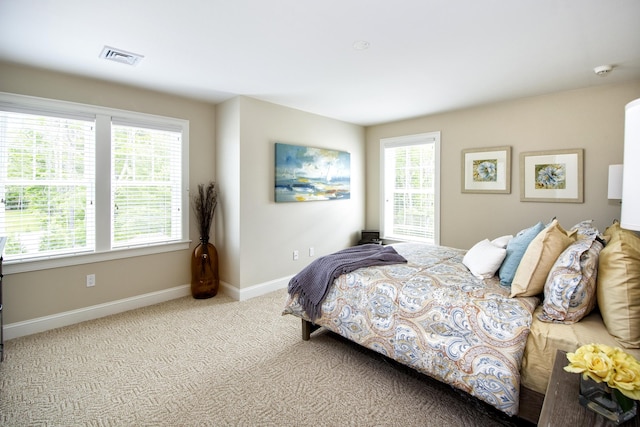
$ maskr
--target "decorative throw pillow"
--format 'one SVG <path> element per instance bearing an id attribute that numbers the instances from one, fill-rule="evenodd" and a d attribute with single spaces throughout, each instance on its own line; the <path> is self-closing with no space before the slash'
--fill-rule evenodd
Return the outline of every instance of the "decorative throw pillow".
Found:
<path id="1" fill-rule="evenodd" d="M 524 229 L 517 233 L 509 242 L 506 249 L 506 256 L 499 270 L 500 283 L 504 286 L 511 286 L 515 273 L 526 250 L 531 241 L 545 228 L 544 223 L 540 222 L 530 228 Z"/>
<path id="2" fill-rule="evenodd" d="M 640 238 L 632 231 L 624 229 L 617 222 L 606 229 L 604 235 L 611 239 L 600 253 L 599 267 L 597 281 L 597 302 L 605 325 L 610 334 L 614 336 L 619 343 L 626 348 L 640 348 Z"/>
<path id="3" fill-rule="evenodd" d="M 584 238 L 578 240 L 563 251 L 554 264 L 548 276 L 544 289 L 543 311 L 538 314 L 538 319 L 545 322 L 572 323 L 578 322 L 595 308 L 596 302 L 596 281 L 598 266 L 599 254 L 603 247 L 602 241 L 596 238 L 597 232 L 592 239 Z"/>
<path id="4" fill-rule="evenodd" d="M 481 278 L 489 278 L 493 277 L 504 259 L 506 254 L 506 249 L 497 246 L 491 243 L 488 239 L 484 239 L 476 244 L 467 252 L 463 258 L 463 263 L 471 272 L 475 276 Z"/>
<path id="5" fill-rule="evenodd" d="M 533 239 L 527 248 L 514 276 L 511 287 L 511 297 L 523 296 L 534 296 L 543 292 L 546 278 L 554 263 L 558 257 L 569 245 L 575 241 L 575 231 L 570 233 L 564 230 L 555 218 L 548 226 Z"/>
<path id="6" fill-rule="evenodd" d="M 599 235 L 601 236 L 599 231 L 593 224 L 593 220 L 585 220 L 580 222 L 573 226 L 570 230 L 572 231 L 576 231 L 576 238 L 577 240 L 585 238 L 590 240 L 594 238 Z"/>
<path id="7" fill-rule="evenodd" d="M 491 243 L 496 246 L 507 249 L 506 248 L 509 242 L 513 237 L 513 235 L 504 235 L 506 236 L 501 236 L 497 238 L 492 240 Z"/>

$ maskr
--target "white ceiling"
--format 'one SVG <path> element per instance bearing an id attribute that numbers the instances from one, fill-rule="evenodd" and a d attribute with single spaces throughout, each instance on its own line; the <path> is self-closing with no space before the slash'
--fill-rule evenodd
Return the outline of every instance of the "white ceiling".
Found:
<path id="1" fill-rule="evenodd" d="M 640 0 L 208 0 L 0 0 L 0 60 L 14 62 L 139 86 L 217 103 L 240 94 L 357 124 L 370 125 L 492 102 L 596 85 L 640 79 Z M 134 67 L 97 58 L 105 45 L 144 55 L 144 59 Z M 598 77 L 592 70 L 603 63 L 616 66 L 607 77 Z M 368 50 L 355 50 L 352 45 L 360 39 L 371 43 Z"/>

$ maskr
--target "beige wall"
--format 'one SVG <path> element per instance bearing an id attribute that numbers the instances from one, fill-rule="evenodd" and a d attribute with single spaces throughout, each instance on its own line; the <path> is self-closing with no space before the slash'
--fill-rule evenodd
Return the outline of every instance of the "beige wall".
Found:
<path id="1" fill-rule="evenodd" d="M 190 189 L 214 179 L 219 183 L 220 197 L 213 240 L 219 250 L 221 280 L 238 290 L 285 279 L 312 261 L 307 249 L 314 246 L 316 257 L 338 250 L 357 241 L 360 229 L 379 227 L 379 139 L 388 137 L 433 131 L 442 131 L 441 244 L 466 248 L 480 239 L 514 232 L 534 222 L 557 216 L 565 226 L 592 217 L 601 228 L 619 216 L 619 205 L 606 199 L 607 165 L 622 162 L 624 104 L 640 96 L 640 82 L 559 93 L 366 128 L 241 96 L 216 106 L 175 96 L 120 85 L 0 62 L 0 91 L 71 101 L 190 120 Z M 4 325 L 186 285 L 190 282 L 189 259 L 199 237 L 191 216 L 189 250 L 4 276 Z M 275 203 L 273 193 L 274 142 L 340 149 L 352 153 L 352 199 L 343 201 L 296 203 Z M 585 148 L 585 204 L 519 202 L 519 152 L 558 148 Z M 461 194 L 460 189 L 460 157 L 462 148 L 512 145 L 512 193 L 507 195 Z M 95 272 L 98 286 L 85 287 L 85 276 Z M 292 261 L 292 250 L 300 251 L 300 260 Z"/>
<path id="2" fill-rule="evenodd" d="M 221 280 L 237 291 L 268 282 L 284 282 L 316 257 L 342 248 L 355 242 L 364 222 L 365 187 L 364 182 L 364 131 L 362 127 L 248 98 L 238 97 L 218 106 L 174 96 L 111 83 L 0 62 L 0 91 L 89 104 L 190 120 L 190 190 L 195 191 L 198 184 L 214 179 L 218 182 L 220 197 L 212 239 L 219 251 Z M 190 283 L 190 255 L 199 238 L 194 217 L 190 216 L 190 234 L 192 242 L 189 250 L 24 273 L 8 274 L 4 280 L 4 324 L 12 324 L 165 290 Z M 275 204 L 273 197 L 274 145 L 275 141 L 345 150 L 352 153 L 352 199 L 346 201 Z M 85 287 L 86 274 L 96 274 L 97 286 L 90 288 Z M 291 255 L 294 248 L 300 252 L 300 259 L 294 262 Z M 316 256 L 308 257 L 308 247 L 314 247 Z"/>
<path id="3" fill-rule="evenodd" d="M 364 129 L 360 126 L 245 97 L 239 97 L 219 105 L 217 111 L 217 178 L 225 192 L 223 199 L 220 225 L 224 224 L 218 234 L 221 253 L 221 280 L 241 289 L 289 277 L 319 256 L 344 248 L 356 242 L 364 222 L 364 205 L 365 201 L 364 168 L 365 154 Z M 325 202 L 274 203 L 275 142 L 342 150 L 351 152 L 351 199 Z M 223 183 L 229 180 L 237 180 L 230 192 Z M 291 254 L 296 249 L 300 254 L 299 260 L 294 261 Z M 315 257 L 309 257 L 309 247 L 314 247 Z"/>
<path id="4" fill-rule="evenodd" d="M 127 298 L 139 295 L 163 290 L 190 283 L 190 249 L 175 252 L 24 273 L 6 275 L 3 282 L 4 321 L 5 325 Z M 0 62 L 0 91 L 82 103 L 190 120 L 190 190 L 194 190 L 198 183 L 207 182 L 215 177 L 215 106 L 174 96 L 100 81 L 13 65 Z M 199 242 L 195 219 L 191 216 L 190 227 L 191 249 Z M 88 289 L 85 284 L 86 274 L 96 274 L 96 286 Z"/>
<path id="5" fill-rule="evenodd" d="M 620 203 L 607 200 L 607 185 L 608 165 L 623 163 L 624 106 L 640 96 L 640 81 L 625 84 L 604 86 L 558 93 L 500 103 L 370 127 L 366 129 L 367 149 L 367 183 L 366 228 L 379 227 L 379 140 L 383 138 L 441 130 L 441 244 L 455 247 L 468 248 L 480 240 L 514 233 L 538 221 L 548 221 L 555 215 L 564 226 L 570 227 L 583 219 L 593 219 L 602 230 L 620 215 Z M 584 203 L 556 203 L 520 202 L 519 172 L 519 156 L 522 151 L 584 148 Z M 512 146 L 511 194 L 461 194 L 461 149 L 504 146 Z"/>
<path id="6" fill-rule="evenodd" d="M 216 127 L 216 179 L 220 187 L 219 198 L 220 203 L 217 215 L 215 239 L 219 254 L 220 280 L 226 283 L 240 285 L 240 265 L 238 261 L 240 257 L 240 202 L 241 185 L 240 174 L 240 98 L 237 97 L 224 103 L 218 105 L 216 109 L 216 124 L 222 124 Z"/>

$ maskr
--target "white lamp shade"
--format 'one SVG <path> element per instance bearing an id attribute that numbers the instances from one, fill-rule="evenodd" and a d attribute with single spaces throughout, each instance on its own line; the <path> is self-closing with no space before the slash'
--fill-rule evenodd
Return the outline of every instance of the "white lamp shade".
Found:
<path id="1" fill-rule="evenodd" d="M 621 228 L 640 231 L 640 98 L 626 104 L 625 111 L 624 157 L 623 162 L 625 166 L 623 170 L 622 205 L 620 223 Z"/>
<path id="2" fill-rule="evenodd" d="M 622 199 L 623 172 L 623 164 L 617 165 L 609 165 L 608 186 L 608 199 L 614 199 L 618 200 Z"/>

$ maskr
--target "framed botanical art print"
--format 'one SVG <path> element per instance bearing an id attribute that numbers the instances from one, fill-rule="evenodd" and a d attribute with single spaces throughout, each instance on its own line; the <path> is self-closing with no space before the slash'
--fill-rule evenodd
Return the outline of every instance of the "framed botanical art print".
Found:
<path id="1" fill-rule="evenodd" d="M 520 154 L 520 201 L 555 202 L 583 203 L 583 149 L 572 149 L 570 150 L 561 150 L 530 152 L 524 152 Z"/>
<path id="2" fill-rule="evenodd" d="M 511 146 L 509 146 L 462 150 L 462 193 L 510 193 L 510 172 Z"/>

